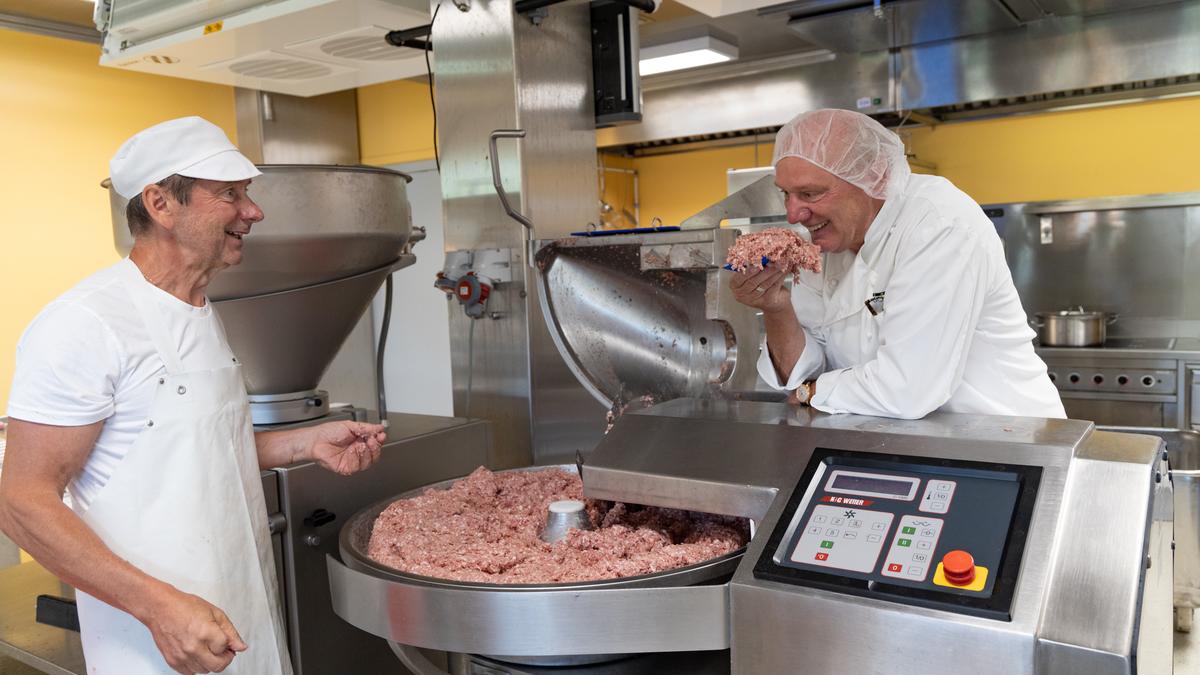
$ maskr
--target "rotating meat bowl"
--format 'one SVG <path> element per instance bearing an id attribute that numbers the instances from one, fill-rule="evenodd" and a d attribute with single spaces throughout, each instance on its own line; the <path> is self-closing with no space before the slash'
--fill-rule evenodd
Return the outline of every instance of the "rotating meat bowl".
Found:
<path id="1" fill-rule="evenodd" d="M 312 165 L 260 165 L 262 175 L 254 178 L 249 192 L 265 214 L 244 239 L 243 262 L 216 275 L 207 292 L 224 325 L 231 348 L 242 363 L 255 423 L 264 424 L 299 421 L 322 416 L 328 411 L 328 400 L 317 387 L 324 373 L 388 274 L 416 262 L 410 247 L 424 236 L 420 228 L 412 228 L 406 183 L 412 178 L 400 172 L 370 167 Z M 127 200 L 111 189 L 109 180 L 101 184 L 109 187 L 114 239 L 119 253 L 128 254 L 134 244 L 126 219 Z"/>
<path id="2" fill-rule="evenodd" d="M 350 624 L 389 641 L 402 662 L 419 675 L 439 672 L 414 647 L 448 652 L 458 658 L 483 654 L 490 661 L 520 665 L 520 672 L 540 672 L 541 668 L 587 667 L 596 663 L 603 673 L 649 672 L 647 662 L 663 655 L 615 661 L 635 653 L 711 651 L 713 662 L 727 666 L 729 641 L 727 581 L 740 561 L 745 548 L 697 564 L 655 574 L 588 582 L 510 585 L 461 582 L 414 575 L 377 563 L 366 554 L 375 518 L 395 500 L 419 495 L 430 489 L 445 489 L 456 481 L 451 480 L 412 490 L 364 509 L 348 520 L 340 532 L 341 561 L 327 557 L 334 611 Z M 527 467 L 514 472 L 554 468 L 576 473 L 574 464 L 555 467 Z M 692 661 L 702 661 L 702 655 L 680 655 Z"/>

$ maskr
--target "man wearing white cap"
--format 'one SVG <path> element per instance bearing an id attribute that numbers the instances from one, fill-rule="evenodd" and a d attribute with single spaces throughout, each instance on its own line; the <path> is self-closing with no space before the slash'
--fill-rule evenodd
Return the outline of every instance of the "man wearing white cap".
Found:
<path id="1" fill-rule="evenodd" d="M 789 399 L 824 411 L 915 419 L 935 410 L 1060 418 L 1066 415 L 1057 392 L 1031 342 L 1034 336 L 1014 286 L 995 227 L 972 199 L 943 178 L 911 174 L 900 138 L 867 116 L 851 111 L 826 109 L 799 114 L 778 132 L 774 150 L 775 182 L 783 193 L 788 223 L 797 224 L 822 252 L 822 273 L 800 272 L 799 282 L 787 288 L 784 271 L 771 267 L 735 275 L 729 284 L 738 301 L 763 311 L 766 333 L 758 374 L 772 388 L 789 392 Z"/>
<path id="2" fill-rule="evenodd" d="M 168 121 L 136 134 L 120 147 L 109 166 L 114 189 L 130 201 L 126 212 L 135 243 L 128 258 L 89 277 L 51 303 L 35 318 L 20 340 L 10 401 L 7 455 L 0 490 L 0 524 L 5 532 L 52 572 L 75 587 L 87 673 L 122 675 L 225 672 L 259 675 L 291 672 L 277 598 L 277 587 L 259 470 L 308 459 L 344 475 L 366 468 L 377 459 L 385 436 L 380 425 L 338 421 L 294 431 L 253 432 L 240 365 L 204 292 L 215 273 L 242 260 L 243 239 L 264 215 L 246 191 L 259 172 L 214 125 L 196 116 Z M 70 490 L 73 511 L 62 503 L 63 489 Z"/>

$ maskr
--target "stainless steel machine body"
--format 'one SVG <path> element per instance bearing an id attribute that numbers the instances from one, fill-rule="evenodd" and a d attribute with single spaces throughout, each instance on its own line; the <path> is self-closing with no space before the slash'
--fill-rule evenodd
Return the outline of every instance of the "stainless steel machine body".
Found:
<path id="1" fill-rule="evenodd" d="M 438 46 L 435 67 L 446 252 L 497 252 L 508 259 L 513 279 L 497 285 L 491 293 L 484 318 L 474 319 L 456 310 L 449 313 L 455 413 L 481 417 L 495 423 L 498 468 L 569 460 L 577 449 L 592 448 L 604 429 L 603 412 L 564 364 L 547 330 L 528 249 L 529 239 L 561 237 L 598 218 L 598 190 L 591 82 L 591 46 L 588 5 L 577 3 L 556 4 L 537 25 L 514 11 L 512 0 L 475 0 L 463 11 L 444 6 L 433 23 L 431 39 Z M 533 222 L 533 232 L 506 215 L 493 187 L 489 142 L 490 133 L 499 129 L 523 129 L 525 138 L 501 141 L 497 146 L 499 177 L 511 204 Z"/>
<path id="2" fill-rule="evenodd" d="M 456 584 L 404 575 L 352 557 L 329 563 L 335 611 L 357 627 L 395 642 L 456 652 L 537 655 L 709 651 L 719 659 L 728 647 L 733 673 L 918 672 L 943 673 L 1159 673 L 1170 669 L 1170 493 L 1155 493 L 1165 470 L 1161 439 L 1096 431 L 1089 422 L 940 414 L 916 421 L 825 415 L 777 403 L 679 398 L 620 418 L 584 466 L 585 492 L 592 497 L 746 516 L 757 522 L 757 532 L 728 584 L 683 585 L 667 574 L 651 587 L 593 584 L 522 588 Z M 857 582 L 832 567 L 802 584 L 765 576 L 763 570 L 796 526 L 793 517 L 825 482 L 830 451 L 841 462 L 869 461 L 876 471 L 954 472 L 964 486 L 972 473 L 1010 473 L 1022 491 L 1007 513 L 963 488 L 937 519 L 952 523 L 976 498 L 977 515 L 999 522 L 994 547 L 974 539 L 974 556 L 993 561 L 993 581 L 976 600 L 969 591 L 902 582 Z M 939 558 L 966 535 L 949 527 L 927 554 Z M 885 499 L 841 502 L 863 514 L 892 508 Z M 903 536 L 894 522 L 880 532 L 889 541 Z M 378 507 L 356 516 L 355 528 L 364 528 Z M 342 533 L 344 540 L 363 537 L 360 529 Z"/>
<path id="3" fill-rule="evenodd" d="M 1200 428 L 1200 322 L 1200 298 L 1193 283 L 1200 258 L 1200 192 L 1050 202 L 988 205 L 985 209 L 1004 239 L 1007 257 L 1025 308 L 1031 313 L 1082 304 L 1118 314 L 1103 344 L 1084 348 L 1038 347 L 1070 417 L 1116 427 L 1136 427 L 1164 438 L 1170 453 L 1176 515 L 1175 580 L 1177 623 L 1181 629 L 1190 629 L 1193 609 L 1200 604 L 1200 543 L 1195 522 L 1200 508 L 1200 482 L 1196 481 L 1197 451 L 1194 432 Z M 1107 270 L 1122 270 L 1117 276 Z"/>
<path id="4" fill-rule="evenodd" d="M 847 416 L 827 416 L 783 405 L 746 402 L 677 400 L 621 419 L 585 467 L 589 495 L 692 508 L 703 502 L 708 510 L 747 515 L 759 520 L 758 532 L 730 586 L 733 672 L 778 672 L 1089 673 L 1170 672 L 1169 614 L 1170 537 L 1168 520 L 1153 521 L 1154 488 L 1163 471 L 1160 439 L 1095 432 L 1087 422 L 936 414 L 914 422 Z M 959 461 L 1040 468 L 1040 475 L 1006 620 L 967 615 L 936 606 L 913 606 L 881 592 L 856 595 L 814 586 L 801 586 L 764 579 L 755 568 L 774 553 L 768 547 L 790 500 L 821 483 L 820 467 L 812 480 L 800 480 L 818 448 L 887 455 L 894 463 Z"/>

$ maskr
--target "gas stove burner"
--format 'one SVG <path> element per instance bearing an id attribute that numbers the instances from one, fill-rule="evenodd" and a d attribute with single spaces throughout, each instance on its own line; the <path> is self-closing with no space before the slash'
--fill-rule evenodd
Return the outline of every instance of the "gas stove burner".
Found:
<path id="1" fill-rule="evenodd" d="M 1173 349 L 1175 342 L 1175 338 L 1131 337 L 1123 338 L 1107 338 L 1101 347 L 1105 349 L 1127 349 L 1150 350 L 1169 350 Z"/>

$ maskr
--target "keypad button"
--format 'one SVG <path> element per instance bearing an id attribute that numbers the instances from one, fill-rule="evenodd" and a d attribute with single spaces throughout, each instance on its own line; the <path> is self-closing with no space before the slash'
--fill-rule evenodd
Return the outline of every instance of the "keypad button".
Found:
<path id="1" fill-rule="evenodd" d="M 846 522 L 844 518 L 835 518 L 832 522 L 833 525 L 842 525 Z"/>
<path id="2" fill-rule="evenodd" d="M 857 539 L 857 533 L 852 531 L 845 531 L 842 535 L 844 539 Z"/>
<path id="3" fill-rule="evenodd" d="M 921 537 L 932 537 L 936 536 L 936 530 L 930 528 L 926 528 L 921 531 Z"/>
<path id="4" fill-rule="evenodd" d="M 917 544 L 917 548 L 920 549 L 927 550 L 931 548 L 930 542 L 924 541 L 919 541 Z M 906 540 L 901 540 L 904 541 Z"/>
<path id="5" fill-rule="evenodd" d="M 898 573 L 902 571 L 903 567 L 902 565 L 896 563 L 888 564 L 888 571 L 891 572 Z"/>
<path id="6" fill-rule="evenodd" d="M 919 577 L 923 576 L 924 572 L 923 567 L 915 566 L 909 567 L 908 573 L 910 576 Z"/>
<path id="7" fill-rule="evenodd" d="M 914 553 L 912 556 L 912 560 L 915 562 L 920 562 L 922 563 L 928 561 L 928 555 L 921 553 Z"/>
<path id="8" fill-rule="evenodd" d="M 834 542 L 828 540 L 824 540 L 820 543 L 820 547 L 824 549 L 829 549 L 833 548 Z"/>
<path id="9" fill-rule="evenodd" d="M 817 526 L 813 527 L 809 528 L 808 532 L 809 534 L 820 535 L 823 529 Z"/>
<path id="10" fill-rule="evenodd" d="M 876 522 L 872 524 L 872 529 L 878 531 L 884 530 L 886 526 L 884 522 Z"/>
<path id="11" fill-rule="evenodd" d="M 850 521 L 850 527 L 856 528 L 860 528 L 862 524 L 863 523 L 859 520 L 854 520 Z"/>
<path id="12" fill-rule="evenodd" d="M 898 540 L 897 545 L 901 547 L 908 547 L 912 545 L 912 540 L 903 538 Z"/>
<path id="13" fill-rule="evenodd" d="M 908 526 L 902 527 L 902 533 L 911 535 L 916 533 L 916 528 Z"/>
<path id="14" fill-rule="evenodd" d="M 813 523 L 823 523 L 827 522 L 827 517 L 823 515 L 817 515 L 813 517 Z"/>
<path id="15" fill-rule="evenodd" d="M 820 552 L 815 554 L 815 559 L 819 561 L 824 561 L 828 559 L 828 553 Z"/>
<path id="16" fill-rule="evenodd" d="M 840 534 L 840 530 L 836 528 L 830 528 L 826 530 L 826 535 L 832 537 L 836 537 Z"/>

